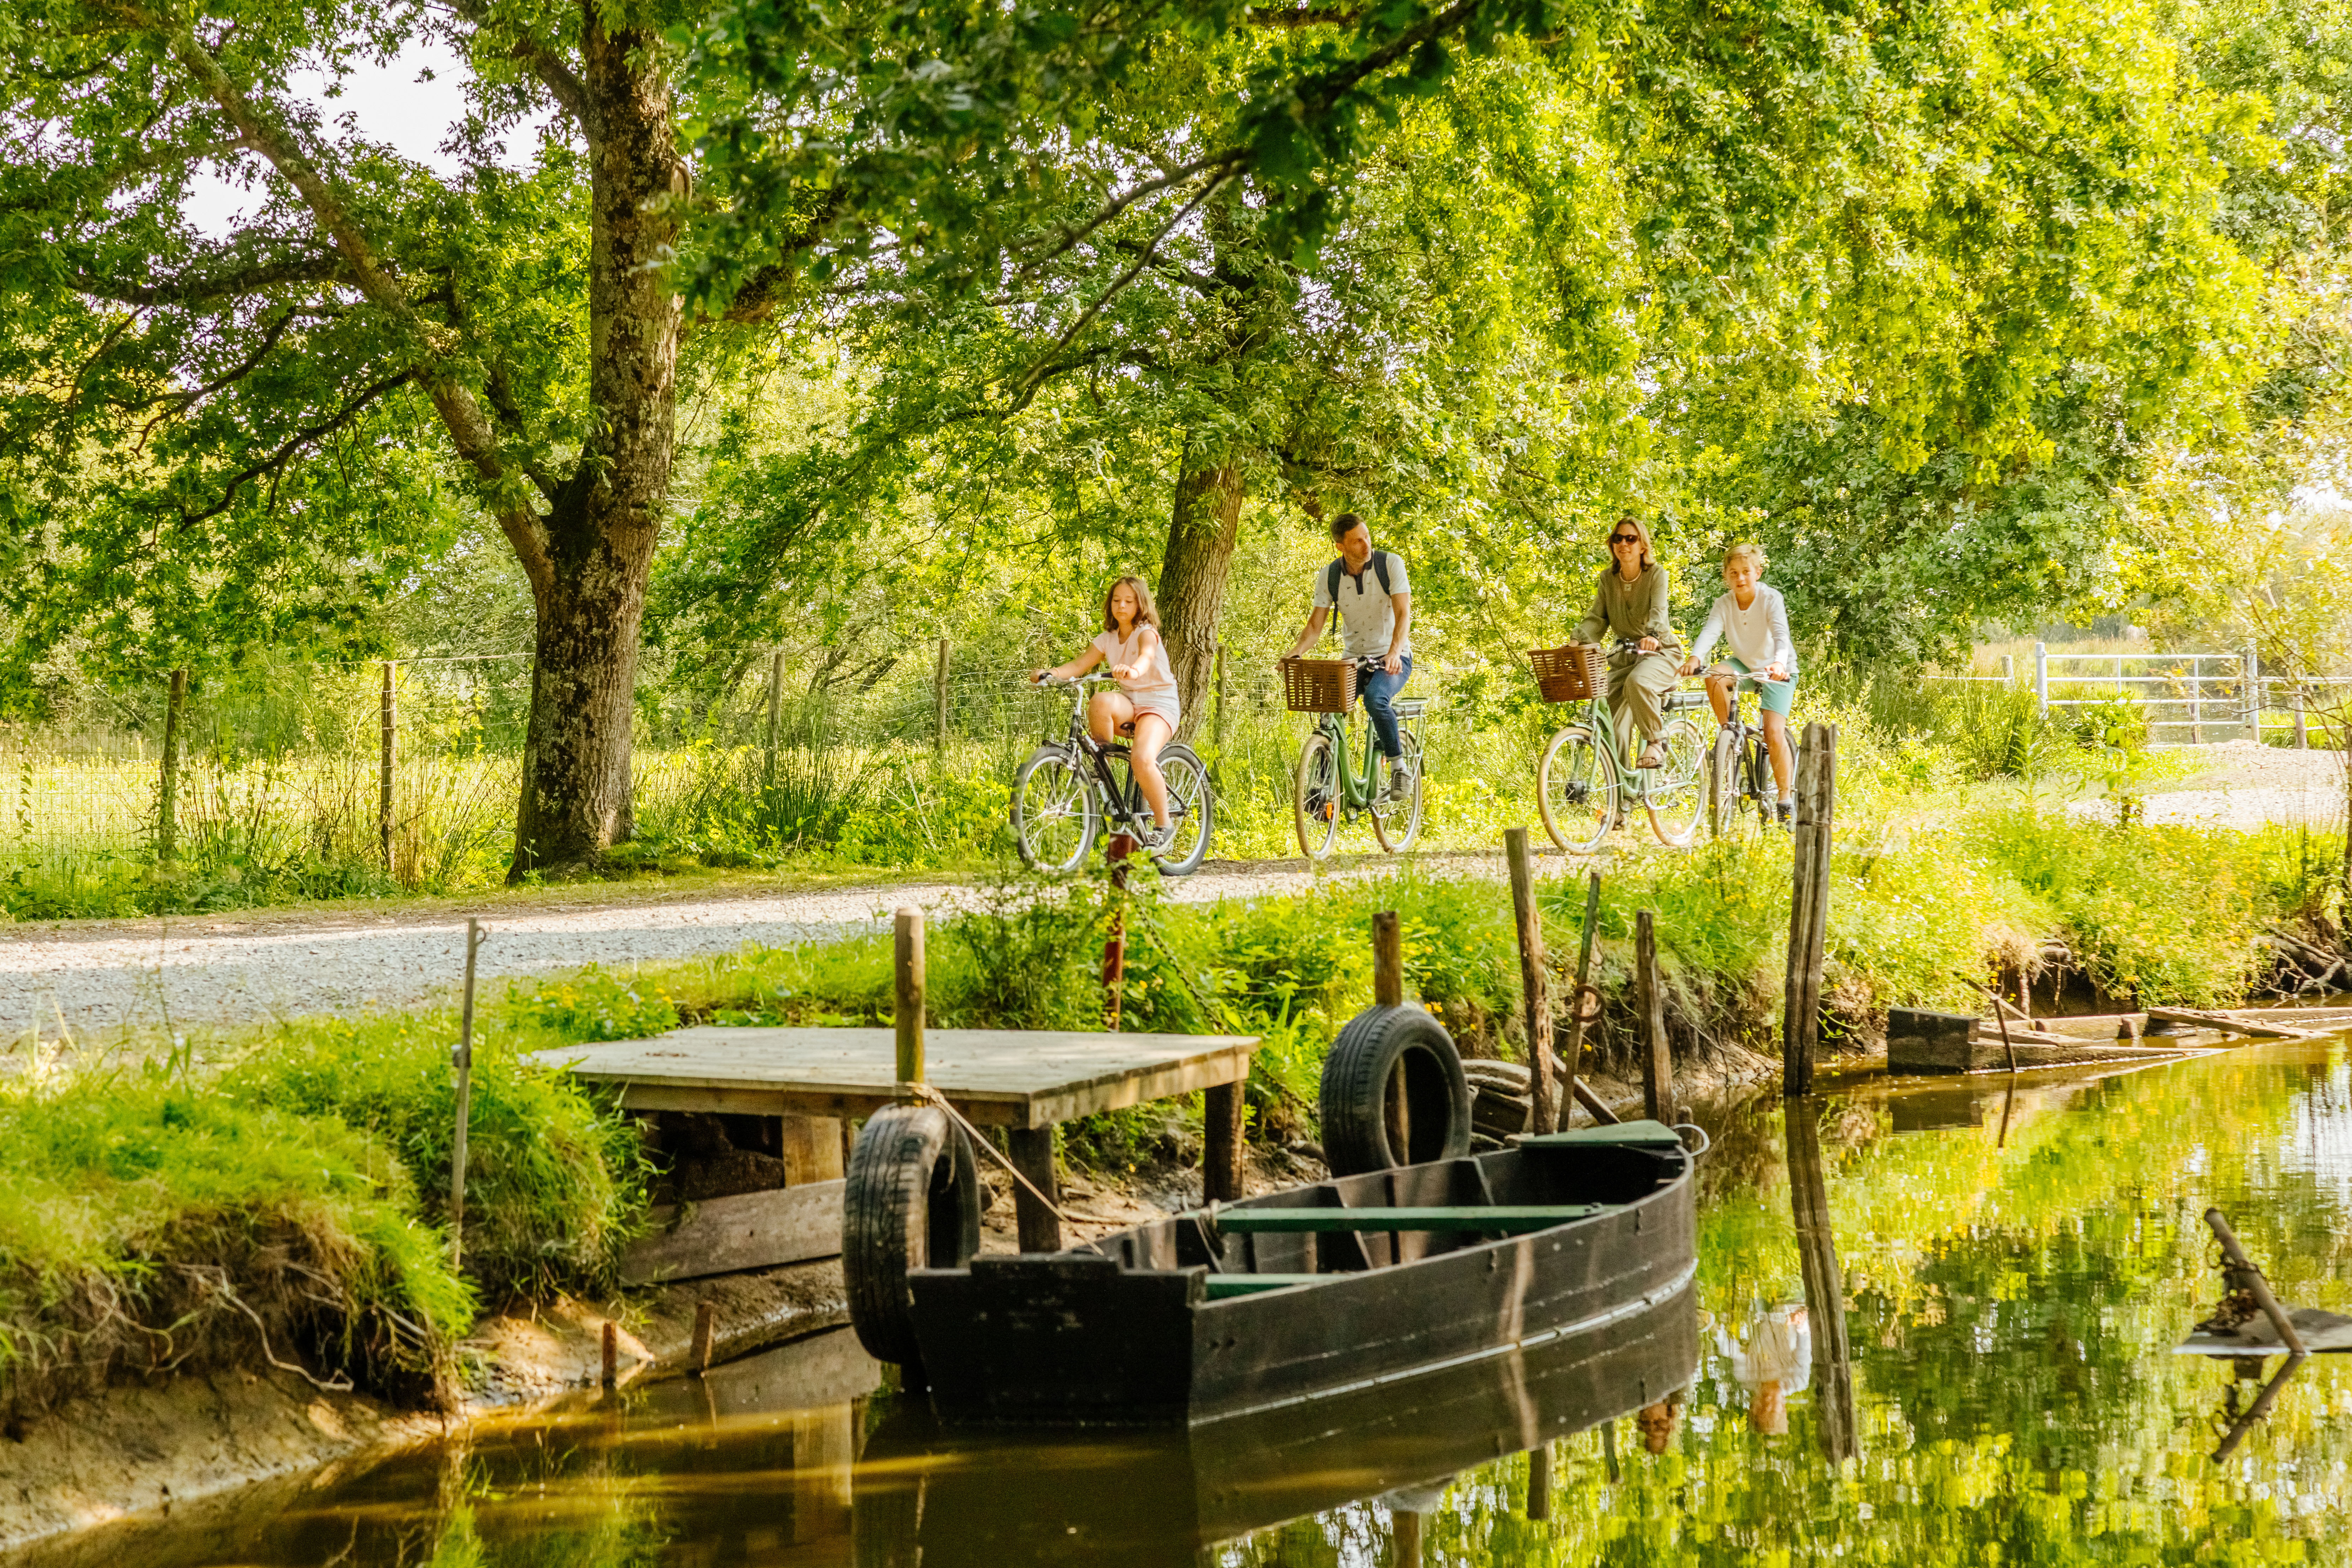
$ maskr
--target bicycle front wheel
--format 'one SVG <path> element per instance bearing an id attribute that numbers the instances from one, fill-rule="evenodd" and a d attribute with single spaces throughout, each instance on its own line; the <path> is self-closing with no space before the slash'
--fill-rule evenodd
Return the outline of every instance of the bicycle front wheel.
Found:
<path id="1" fill-rule="evenodd" d="M 1377 796 L 1370 811 L 1375 834 L 1383 849 L 1393 854 L 1406 850 L 1417 837 L 1423 820 L 1425 775 L 1423 754 L 1419 737 L 1407 729 L 1401 735 L 1402 753 L 1413 781 L 1407 798 L 1400 802 Z"/>
<path id="2" fill-rule="evenodd" d="M 1650 771 L 1644 800 L 1654 833 L 1663 844 L 1675 847 L 1687 847 L 1695 837 L 1706 805 L 1705 773 L 1708 752 L 1700 727 L 1686 716 L 1668 725 L 1658 739 L 1663 755 L 1660 767 Z"/>
<path id="3" fill-rule="evenodd" d="M 1572 853 L 1589 851 L 1598 847 L 1612 827 L 1617 808 L 1618 788 L 1614 768 L 1586 725 L 1566 726 L 1551 739 L 1538 765 L 1538 810 L 1550 838 L 1561 850 Z"/>
<path id="4" fill-rule="evenodd" d="M 1743 750 L 1738 743 L 1737 732 L 1730 725 L 1718 728 L 1707 763 L 1707 790 L 1711 834 L 1718 839 L 1730 836 L 1737 824 L 1739 805 L 1746 782 Z"/>
<path id="5" fill-rule="evenodd" d="M 1206 857 L 1213 830 L 1213 801 L 1207 767 L 1188 745 L 1171 744 L 1161 751 L 1159 759 L 1168 795 L 1173 833 L 1169 845 L 1154 858 L 1163 877 L 1182 877 L 1196 869 Z"/>
<path id="6" fill-rule="evenodd" d="M 1340 784 L 1338 755 L 1328 733 L 1318 729 L 1306 739 L 1297 770 L 1293 801 L 1296 833 L 1303 854 L 1312 862 L 1328 856 L 1335 839 L 1340 808 Z"/>
<path id="7" fill-rule="evenodd" d="M 1092 786 L 1076 758 L 1061 747 L 1041 747 L 1019 769 L 1012 791 L 1011 823 L 1021 858 L 1033 869 L 1055 873 L 1073 872 L 1084 862 L 1099 828 L 1099 812 Z"/>

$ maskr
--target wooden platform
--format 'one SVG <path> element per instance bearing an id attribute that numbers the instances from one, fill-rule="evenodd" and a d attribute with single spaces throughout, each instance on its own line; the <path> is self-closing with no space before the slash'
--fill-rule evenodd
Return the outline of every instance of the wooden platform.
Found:
<path id="1" fill-rule="evenodd" d="M 622 1084 L 624 1110 L 860 1118 L 895 1101 L 895 1042 L 890 1028 L 803 1028 L 704 1026 L 639 1040 L 583 1044 L 540 1052 L 536 1059 L 593 1081 Z M 926 1031 L 926 1079 L 974 1123 L 1033 1131 L 1087 1114 L 1239 1082 L 1246 1078 L 1256 1037 L 1066 1032 L 935 1029 Z"/>

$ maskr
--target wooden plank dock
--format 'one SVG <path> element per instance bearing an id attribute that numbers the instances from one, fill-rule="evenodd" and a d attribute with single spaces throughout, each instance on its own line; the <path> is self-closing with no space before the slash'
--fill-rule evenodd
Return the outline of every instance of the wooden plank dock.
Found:
<path id="1" fill-rule="evenodd" d="M 639 1283 L 803 1260 L 837 1252 L 846 1123 L 899 1101 L 898 1033 L 887 1027 L 776 1027 L 702 1026 L 644 1039 L 581 1044 L 541 1051 L 534 1059 L 592 1082 L 619 1086 L 622 1110 L 782 1118 L 788 1149 L 806 1148 L 809 1157 L 787 1159 L 789 1186 L 661 1212 L 662 1229 L 637 1244 L 624 1264 L 625 1279 Z M 1033 1251 L 1060 1250 L 1053 1126 L 1076 1118 L 1202 1090 L 1206 1098 L 1205 1195 L 1228 1200 L 1241 1195 L 1241 1095 L 1258 1037 L 1055 1031 L 925 1029 L 921 1059 L 924 1080 L 975 1125 L 1005 1129 L 1009 1157 L 1046 1202 L 1016 1186 L 1014 1197 L 1021 1247 Z"/>
<path id="2" fill-rule="evenodd" d="M 623 1085 L 623 1110 L 860 1118 L 897 1100 L 895 1033 L 887 1027 L 772 1027 L 702 1026 L 645 1039 L 573 1045 L 539 1052 L 536 1058 L 589 1081 Z M 930 1029 L 926 1031 L 926 1080 L 975 1124 L 1036 1131 L 1087 1115 L 1245 1080 L 1257 1037 L 1008 1030 Z"/>

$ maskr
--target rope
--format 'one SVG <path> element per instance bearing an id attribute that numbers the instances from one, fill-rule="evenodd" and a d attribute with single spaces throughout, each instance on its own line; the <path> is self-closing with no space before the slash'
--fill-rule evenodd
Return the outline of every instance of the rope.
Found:
<path id="1" fill-rule="evenodd" d="M 1059 1220 L 1074 1226 L 1097 1222 L 1084 1221 L 1064 1211 L 1037 1188 L 991 1140 L 952 1106 L 941 1093 L 925 1082 L 901 1082 L 897 1087 L 900 1092 L 919 1101 L 940 1109 L 954 1122 L 964 1129 L 975 1145 L 1011 1173 L 1014 1180 Z"/>

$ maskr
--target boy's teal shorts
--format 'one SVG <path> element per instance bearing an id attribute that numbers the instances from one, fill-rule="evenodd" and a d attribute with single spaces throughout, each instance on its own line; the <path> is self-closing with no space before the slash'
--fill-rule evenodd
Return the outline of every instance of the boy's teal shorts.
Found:
<path id="1" fill-rule="evenodd" d="M 1782 682 L 1761 679 L 1755 683 L 1753 689 L 1758 692 L 1763 710 L 1788 716 L 1790 712 L 1797 680 L 1793 677 Z M 1726 662 L 1737 672 L 1744 675 L 1753 673 L 1746 664 L 1735 657 L 1727 657 Z"/>

